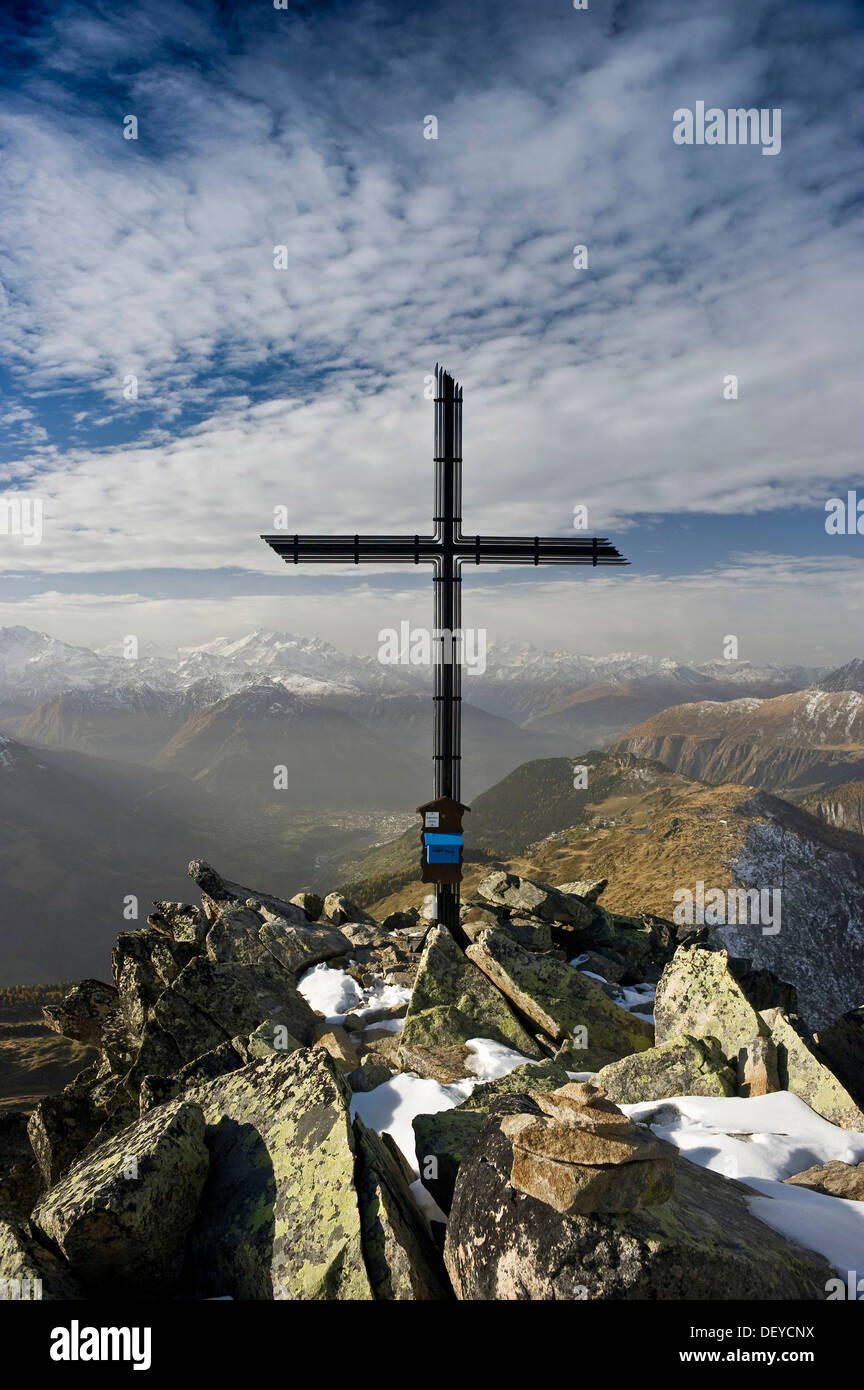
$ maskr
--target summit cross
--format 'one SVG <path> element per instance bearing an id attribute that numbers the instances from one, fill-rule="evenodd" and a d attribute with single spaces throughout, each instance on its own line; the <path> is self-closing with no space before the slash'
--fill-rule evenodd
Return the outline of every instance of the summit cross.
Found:
<path id="1" fill-rule="evenodd" d="M 606 538 L 522 537 L 467 535 L 462 532 L 461 504 L 462 388 L 442 367 L 436 366 L 434 408 L 434 529 L 432 535 L 316 536 L 291 534 L 263 535 L 262 539 L 288 563 L 429 564 L 433 566 L 435 641 L 440 646 L 435 658 L 433 759 L 435 796 L 459 801 L 461 758 L 461 573 L 464 565 L 565 565 L 620 566 L 628 563 Z M 459 938 L 459 884 L 437 884 L 437 920 Z"/>

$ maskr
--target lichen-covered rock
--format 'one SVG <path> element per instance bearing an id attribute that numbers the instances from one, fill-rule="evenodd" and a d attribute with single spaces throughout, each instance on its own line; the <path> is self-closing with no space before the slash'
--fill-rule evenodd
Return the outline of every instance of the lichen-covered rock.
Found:
<path id="1" fill-rule="evenodd" d="M 350 1091 L 323 1049 L 303 1049 L 287 1055 L 272 1055 L 186 1094 L 200 1103 L 207 1122 L 210 1171 L 190 1240 L 186 1282 L 190 1293 L 258 1300 L 370 1300 L 374 1295 L 363 1256 L 362 1222 L 354 1185 L 356 1150 L 348 1109 Z"/>
<path id="2" fill-rule="evenodd" d="M 162 992 L 150 1015 L 173 1038 L 185 1060 L 190 1060 L 238 1034 L 249 1035 L 264 1019 L 280 1023 L 304 1044 L 311 1042 L 317 1018 L 297 989 L 294 980 L 276 965 L 220 963 L 199 956 L 187 965 L 169 990 Z"/>
<path id="3" fill-rule="evenodd" d="M 431 1114 L 419 1114 L 413 1120 L 416 1158 L 421 1180 L 443 1212 L 449 1211 L 459 1165 L 481 1130 L 490 1109 L 506 1097 L 529 1091 L 553 1090 L 566 1084 L 569 1078 L 565 1068 L 552 1060 L 518 1067 L 497 1080 L 476 1086 L 469 1097 L 457 1107 Z"/>
<path id="4" fill-rule="evenodd" d="M 578 880 L 557 885 L 557 890 L 564 894 L 577 896 L 589 903 L 595 903 L 608 886 L 608 879 L 602 878 L 593 880 Z"/>
<path id="5" fill-rule="evenodd" d="M 583 1060 L 583 1069 L 593 1069 L 635 1051 L 643 1051 L 653 1044 L 653 1030 L 646 1021 L 635 1017 L 609 999 L 600 985 L 566 964 L 553 958 L 530 953 L 500 931 L 486 931 L 467 948 L 466 956 L 507 996 L 523 1015 L 531 1019 L 541 1031 L 560 1044 L 573 1038 Z"/>
<path id="6" fill-rule="evenodd" d="M 118 1006 L 118 993 L 116 987 L 94 979 L 87 979 L 78 983 L 64 997 L 60 1003 L 44 1006 L 42 1012 L 45 1023 L 56 1033 L 89 1046 L 100 1046 L 104 1025 Z"/>
<path id="7" fill-rule="evenodd" d="M 188 943 L 199 947 L 203 946 L 208 931 L 208 921 L 198 906 L 176 902 L 164 901 L 155 901 L 154 906 L 155 910 L 147 919 L 148 924 L 156 927 L 170 934 L 175 941 Z"/>
<path id="8" fill-rule="evenodd" d="M 267 947 L 261 940 L 262 917 L 249 907 L 222 903 L 209 926 L 205 944 L 206 954 L 211 961 L 223 963 L 259 964 L 269 959 Z"/>
<path id="9" fill-rule="evenodd" d="M 362 1224 L 364 1256 L 374 1295 L 377 1300 L 444 1300 L 452 1297 L 442 1260 L 417 1210 L 404 1175 L 384 1140 L 357 1118 L 353 1122 L 359 1160 L 355 1179 Z"/>
<path id="10" fill-rule="evenodd" d="M 820 1193 L 848 1200 L 864 1201 L 864 1163 L 853 1165 L 834 1160 L 822 1165 L 816 1165 L 785 1179 L 788 1184 L 805 1187 Z"/>
<path id="11" fill-rule="evenodd" d="M 768 1028 L 776 1048 L 780 1088 L 798 1095 L 813 1111 L 841 1128 L 864 1130 L 864 1115 L 850 1095 L 820 1058 L 814 1047 L 793 1025 L 790 1019 L 779 1009 L 765 1010 L 761 1016 Z"/>
<path id="12" fill-rule="evenodd" d="M 459 1170 L 448 1226 L 444 1261 L 459 1300 L 780 1300 L 821 1299 L 833 1270 L 823 1258 L 788 1241 L 752 1216 L 747 1209 L 748 1189 L 678 1156 L 674 1159 L 675 1191 L 670 1200 L 617 1215 L 567 1215 L 511 1186 L 513 1148 L 495 1115 L 489 1117 Z"/>
<path id="13" fill-rule="evenodd" d="M 579 897 L 560 890 L 544 883 L 531 881 L 501 870 L 490 874 L 479 883 L 477 892 L 482 899 L 491 904 L 516 910 L 519 915 L 533 916 L 549 922 L 553 921 L 587 927 L 594 918 L 594 906 Z"/>
<path id="14" fill-rule="evenodd" d="M 230 904 L 258 908 L 265 907 L 288 920 L 300 921 L 305 919 L 305 914 L 294 904 L 286 900 L 248 888 L 222 877 L 205 861 L 194 860 L 189 863 L 188 874 L 201 890 L 204 915 L 211 923 L 225 904 Z"/>
<path id="15" fill-rule="evenodd" d="M 243 1052 L 244 1062 L 249 1062 L 256 1058 L 262 1058 L 273 1055 L 286 1055 L 304 1046 L 285 1026 L 271 1019 L 264 1020 L 243 1042 L 239 1038 L 234 1040 L 234 1047 Z"/>
<path id="16" fill-rule="evenodd" d="M 661 1043 L 682 1033 L 698 1038 L 715 1037 L 725 1057 L 737 1061 L 739 1052 L 758 1036 L 767 1036 L 769 1031 L 730 970 L 728 952 L 695 945 L 679 947 L 670 963 L 666 966 L 657 988 L 654 1012 L 656 1042 Z"/>
<path id="17" fill-rule="evenodd" d="M 273 958 L 286 970 L 297 976 L 317 964 L 350 952 L 352 946 L 343 934 L 325 923 L 300 925 L 286 922 L 284 918 L 273 915 L 260 927 L 260 941 Z"/>
<path id="18" fill-rule="evenodd" d="M 435 928 L 430 934 L 418 969 L 402 1035 L 400 1055 L 404 1065 L 422 1075 L 448 1082 L 465 1075 L 466 1041 L 481 1036 L 511 1047 L 529 1058 L 540 1059 L 543 1053 L 519 1021 L 505 998 L 485 976 L 462 952 L 445 928 Z"/>
<path id="19" fill-rule="evenodd" d="M 603 1067 L 594 1078 L 594 1083 L 604 1090 L 609 1099 L 619 1104 L 631 1104 L 680 1096 L 731 1096 L 736 1094 L 736 1076 L 729 1067 L 715 1038 L 695 1038 L 684 1033 L 653 1047 Z"/>
<path id="20" fill-rule="evenodd" d="M 120 1289 L 153 1292 L 170 1289 L 180 1273 L 186 1236 L 200 1197 L 209 1162 L 204 1137 L 204 1118 L 199 1106 L 176 1100 L 150 1112 L 79 1162 L 39 1202 L 32 1215 L 33 1224 L 61 1251 L 76 1276 L 91 1290 L 102 1291 Z"/>
<path id="21" fill-rule="evenodd" d="M 83 1289 L 64 1262 L 33 1239 L 22 1226 L 8 1221 L 0 1217 L 0 1301 L 46 1301 L 79 1300 L 85 1297 Z"/>
<path id="22" fill-rule="evenodd" d="M 70 1088 L 58 1094 L 41 1100 L 29 1117 L 27 1129 L 32 1148 L 41 1173 L 44 1186 L 51 1188 L 98 1131 L 104 1120 L 104 1114 L 95 1110 L 86 1093 Z"/>

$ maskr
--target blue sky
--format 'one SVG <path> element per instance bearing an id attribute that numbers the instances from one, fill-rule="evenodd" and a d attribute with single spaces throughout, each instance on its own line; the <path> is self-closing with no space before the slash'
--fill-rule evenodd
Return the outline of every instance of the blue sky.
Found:
<path id="1" fill-rule="evenodd" d="M 382 622 L 427 619 L 428 589 L 413 576 L 289 572 L 256 538 L 284 503 L 301 531 L 425 530 L 430 512 L 431 408 L 422 391 L 436 360 L 444 361 L 465 383 L 465 526 L 495 532 L 567 534 L 575 503 L 587 503 L 592 531 L 615 537 L 634 565 L 625 575 L 491 574 L 472 580 L 470 621 L 540 645 L 599 653 L 620 648 L 709 660 L 732 631 L 751 660 L 825 664 L 859 654 L 864 538 L 825 535 L 825 499 L 864 485 L 861 461 L 861 7 L 850 4 L 591 0 L 587 12 L 553 0 L 413 6 L 382 4 L 171 4 L 68 3 L 3 11 L 0 143 L 0 494 L 42 498 L 46 525 L 38 547 L 0 534 L 0 617 L 95 645 L 129 632 L 190 642 L 263 625 L 316 634 L 356 651 L 372 650 Z M 782 152 L 766 158 L 757 147 L 675 145 L 673 111 L 705 104 L 782 109 Z M 588 269 L 573 269 L 573 245 L 588 245 Z M 739 399 L 722 399 L 726 374 L 738 375 Z M 273 246 L 287 246 L 287 270 L 273 268 Z M 423 139 L 424 117 L 438 118 L 438 140 Z M 138 119 L 138 140 L 122 138 L 127 115 Z M 123 399 L 128 375 L 138 377 L 138 399 Z"/>

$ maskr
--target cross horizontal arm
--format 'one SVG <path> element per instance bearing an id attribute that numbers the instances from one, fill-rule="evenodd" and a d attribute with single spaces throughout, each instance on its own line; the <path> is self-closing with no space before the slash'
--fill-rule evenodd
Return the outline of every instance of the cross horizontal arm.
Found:
<path id="1" fill-rule="evenodd" d="M 367 562 L 428 563 L 436 561 L 441 553 L 441 543 L 431 536 L 303 536 L 282 534 L 278 535 L 265 535 L 260 537 L 289 563 L 312 561 L 319 563 L 356 563 Z"/>
<path id="2" fill-rule="evenodd" d="M 463 563 L 488 564 L 546 564 L 625 565 L 630 564 L 607 539 L 599 537 L 588 538 L 467 536 L 462 535 L 454 544 L 454 553 Z"/>

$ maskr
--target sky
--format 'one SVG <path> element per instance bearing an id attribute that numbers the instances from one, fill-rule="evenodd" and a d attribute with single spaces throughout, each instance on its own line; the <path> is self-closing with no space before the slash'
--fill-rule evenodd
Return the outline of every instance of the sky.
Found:
<path id="1" fill-rule="evenodd" d="M 427 574 L 289 569 L 259 540 L 283 505 L 300 533 L 429 530 L 433 409 L 424 391 L 438 360 L 464 384 L 464 526 L 468 532 L 571 535 L 574 505 L 588 506 L 589 532 L 611 537 L 632 563 L 627 571 L 485 571 L 467 578 L 464 623 L 555 650 L 717 660 L 730 633 L 745 660 L 831 666 L 861 654 L 864 535 L 826 535 L 825 501 L 864 488 L 861 431 L 863 9 L 845 1 L 591 0 L 583 11 L 564 0 L 419 4 L 148 1 L 147 6 L 56 2 L 0 10 L 0 502 L 42 504 L 41 541 L 0 529 L 0 620 L 96 647 L 125 636 L 192 644 L 261 627 L 300 632 L 369 655 L 382 625 L 431 622 Z M 675 143 L 674 112 L 697 105 L 782 112 L 782 146 Z M 574 267 L 574 246 L 587 247 L 587 267 Z M 724 397 L 728 375 L 738 378 L 737 400 Z"/>

